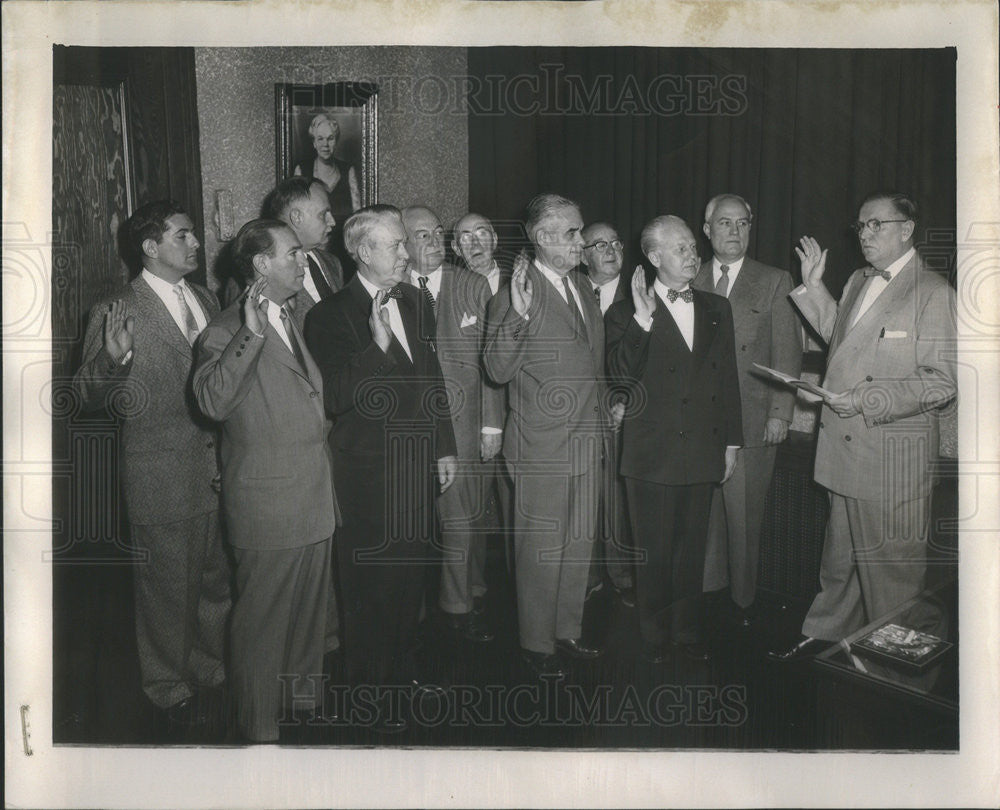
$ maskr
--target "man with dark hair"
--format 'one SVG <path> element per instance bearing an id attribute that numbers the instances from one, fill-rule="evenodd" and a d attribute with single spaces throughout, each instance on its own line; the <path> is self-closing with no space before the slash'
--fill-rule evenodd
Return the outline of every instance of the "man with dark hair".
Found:
<path id="1" fill-rule="evenodd" d="M 515 484 L 515 557 L 520 645 L 524 661 L 537 675 L 562 673 L 560 653 L 583 659 L 596 658 L 602 650 L 583 641 L 583 608 L 595 536 L 601 464 L 609 418 L 604 399 L 604 329 L 598 303 L 571 272 L 581 259 L 583 224 L 578 204 L 556 194 L 541 194 L 528 204 L 526 230 L 536 252 L 531 265 L 523 254 L 515 264 L 509 289 L 491 299 L 484 359 L 486 370 L 497 383 L 508 384 L 509 410 L 502 449 Z"/>
<path id="2" fill-rule="evenodd" d="M 302 330 L 306 315 L 313 305 L 342 288 L 344 281 L 340 260 L 325 248 L 336 221 L 331 213 L 329 197 L 322 181 L 316 178 L 295 176 L 282 181 L 266 196 L 262 210 L 263 217 L 282 221 L 291 227 L 301 245 L 306 257 L 308 266 L 302 287 L 293 298 L 289 308 L 296 325 Z"/>
<path id="3" fill-rule="evenodd" d="M 306 272 L 305 256 L 293 231 L 281 221 L 260 219 L 245 224 L 235 239 L 235 258 L 249 282 L 247 294 L 216 317 L 200 337 L 192 384 L 201 411 L 222 424 L 222 497 L 229 539 L 236 561 L 236 597 L 230 633 L 232 677 L 239 730 L 252 741 L 277 741 L 279 717 L 297 706 L 316 710 L 322 706 L 322 675 L 332 593 L 331 558 L 336 509 L 327 436 L 330 427 L 322 405 L 322 377 L 286 307 L 300 289 Z"/>
<path id="4" fill-rule="evenodd" d="M 489 642 L 493 637 L 481 614 L 474 611 L 476 598 L 483 599 L 485 595 L 486 534 L 473 523 L 483 513 L 485 504 L 483 462 L 491 462 L 501 448 L 503 389 L 485 384 L 481 358 L 487 306 L 492 294 L 483 275 L 445 263 L 444 231 L 436 214 L 425 206 L 411 206 L 402 211 L 410 260 L 407 280 L 416 287 L 431 305 L 435 320 L 430 333 L 434 338 L 448 394 L 460 468 L 454 484 L 436 500 L 442 535 L 442 560 L 439 605 L 445 616 L 447 626 L 461 637 L 476 642 Z"/>
<path id="5" fill-rule="evenodd" d="M 643 659 L 655 664 L 668 659 L 672 649 L 700 662 L 708 659 L 702 624 L 702 585 L 708 524 L 713 488 L 730 477 L 742 439 L 739 390 L 730 305 L 724 298 L 689 287 L 700 266 L 695 238 L 683 220 L 675 216 L 659 216 L 646 225 L 641 236 L 641 248 L 657 272 L 652 286 L 647 286 L 642 266 L 636 268 L 631 284 L 631 299 L 612 306 L 607 315 L 608 373 L 635 392 L 626 406 L 620 471 L 626 482 L 634 544 L 644 557 L 636 565 L 637 595 Z"/>
<path id="6" fill-rule="evenodd" d="M 456 447 L 440 365 L 433 344 L 420 327 L 434 322 L 433 307 L 417 289 L 403 283 L 407 268 L 406 234 L 399 210 L 383 204 L 361 209 L 350 217 L 344 227 L 344 241 L 359 270 L 341 291 L 313 307 L 306 321 L 306 341 L 323 375 L 325 406 L 336 422 L 329 438 L 333 449 L 335 482 L 344 520 L 337 534 L 337 554 L 343 605 L 348 677 L 353 684 L 423 684 L 415 662 L 416 632 L 422 602 L 427 564 L 434 560 L 429 544 L 433 537 L 435 467 L 444 492 L 453 484 L 457 470 Z M 379 706 L 378 729 L 396 731 L 406 726 L 387 693 Z"/>
<path id="7" fill-rule="evenodd" d="M 197 694 L 200 687 L 220 685 L 224 680 L 223 655 L 224 629 L 230 606 L 227 566 L 222 546 L 218 511 L 216 437 L 213 426 L 192 406 L 189 382 L 192 364 L 192 343 L 219 309 L 212 293 L 183 278 L 197 268 L 199 246 L 190 217 L 173 201 L 156 201 L 138 208 L 126 225 L 129 240 L 143 267 L 139 274 L 111 299 L 100 302 L 92 310 L 84 342 L 83 361 L 73 381 L 87 410 L 107 406 L 121 418 L 122 480 L 132 544 L 147 557 L 134 570 L 137 643 L 143 688 L 150 700 L 178 724 L 204 720 Z"/>
<path id="8" fill-rule="evenodd" d="M 784 661 L 813 654 L 918 595 L 924 587 L 933 467 L 938 455 L 938 410 L 956 396 L 955 293 L 943 278 L 925 268 L 914 246 L 917 211 L 915 202 L 907 196 L 893 191 L 872 193 L 863 202 L 854 228 L 868 266 L 852 273 L 838 303 L 822 283 L 827 254 L 812 237 L 803 237 L 796 252 L 801 262 L 803 283 L 789 296 L 807 322 L 829 344 L 824 388 L 835 394 L 825 399 L 820 417 L 814 479 L 830 491 L 830 512 L 820 569 L 820 588 L 802 626 L 803 637 L 791 648 L 770 655 Z"/>
<path id="9" fill-rule="evenodd" d="M 737 194 L 720 194 L 707 203 L 703 230 L 711 244 L 714 256 L 703 264 L 691 287 L 724 296 L 730 301 L 733 316 L 743 424 L 744 445 L 737 451 L 737 462 L 732 477 L 714 491 L 703 588 L 707 593 L 727 588 L 744 627 L 749 627 L 756 593 L 760 539 L 765 500 L 772 477 L 777 446 L 787 438 L 795 399 L 794 390 L 761 375 L 753 363 L 773 368 L 797 378 L 802 362 L 801 329 L 787 296 L 793 287 L 791 277 L 786 271 L 760 263 L 747 256 L 752 220 L 750 205 Z"/>

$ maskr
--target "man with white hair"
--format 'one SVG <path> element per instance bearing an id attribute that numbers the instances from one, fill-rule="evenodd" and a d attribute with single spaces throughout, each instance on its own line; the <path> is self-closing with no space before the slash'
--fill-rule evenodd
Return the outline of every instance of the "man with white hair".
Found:
<path id="1" fill-rule="evenodd" d="M 508 294 L 497 295 L 491 300 L 484 361 L 488 373 L 497 383 L 508 384 L 509 410 L 502 449 L 515 484 L 515 559 L 520 643 L 524 660 L 538 675 L 562 672 L 558 653 L 584 659 L 597 657 L 603 650 L 582 640 L 583 607 L 595 534 L 601 465 L 609 419 L 604 394 L 604 328 L 599 306 L 572 269 L 578 265 L 583 245 L 581 212 L 577 204 L 556 194 L 540 194 L 527 205 L 526 231 L 536 253 L 531 264 L 523 254 L 515 264 Z"/>
<path id="2" fill-rule="evenodd" d="M 793 286 L 789 272 L 762 264 L 747 256 L 752 220 L 750 204 L 736 194 L 720 194 L 707 204 L 703 229 L 712 244 L 713 257 L 704 263 L 690 286 L 726 297 L 732 308 L 742 411 L 744 443 L 737 453 L 737 463 L 732 477 L 714 492 L 703 589 L 709 593 L 727 588 L 744 627 L 749 627 L 756 592 L 760 539 L 765 500 L 773 472 L 777 445 L 786 439 L 795 401 L 794 390 L 769 379 L 754 368 L 754 362 L 797 377 L 801 369 L 802 353 L 801 329 L 787 296 Z"/>

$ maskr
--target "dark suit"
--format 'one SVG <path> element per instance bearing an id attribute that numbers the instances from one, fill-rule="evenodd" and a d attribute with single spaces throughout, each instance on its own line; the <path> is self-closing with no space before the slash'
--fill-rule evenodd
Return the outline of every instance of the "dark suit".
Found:
<path id="1" fill-rule="evenodd" d="M 133 358 L 126 366 L 116 365 L 103 346 L 103 326 L 109 298 L 93 308 L 85 337 L 82 363 L 73 381 L 87 409 L 105 407 L 121 418 L 122 484 L 133 545 L 150 556 L 135 568 L 136 632 L 144 692 L 157 706 L 168 707 L 190 696 L 195 684 L 219 684 L 224 678 L 222 656 L 225 624 L 230 606 L 228 568 L 222 548 L 218 514 L 218 496 L 211 484 L 217 472 L 216 429 L 199 413 L 189 387 L 193 351 L 163 302 L 140 274 L 114 297 L 123 300 L 128 315 L 135 316 Z M 208 321 L 219 310 L 213 295 L 201 286 L 189 284 Z"/>
<path id="2" fill-rule="evenodd" d="M 486 500 L 484 469 L 480 457 L 482 426 L 503 428 L 503 389 L 485 384 L 481 356 L 490 291 L 487 280 L 479 274 L 447 264 L 442 265 L 440 290 L 436 302 L 436 339 L 437 353 L 448 392 L 459 463 L 459 473 L 453 485 L 437 499 L 437 506 L 441 521 L 443 561 L 439 603 L 444 612 L 462 614 L 473 610 L 473 597 L 485 595 L 485 534 L 474 525 L 482 519 Z"/>
<path id="3" fill-rule="evenodd" d="M 776 418 L 791 422 L 795 399 L 794 390 L 761 375 L 752 364 L 758 363 L 797 377 L 801 369 L 802 355 L 801 328 L 787 296 L 793 287 L 790 275 L 785 271 L 745 258 L 727 297 L 732 308 L 741 399 L 744 445 L 737 453 L 737 465 L 732 477 L 714 492 L 703 589 L 713 591 L 729 586 L 733 601 L 744 609 L 754 602 L 757 582 L 760 532 L 764 515 L 764 505 L 773 472 L 776 446 L 763 444 L 767 419 Z M 692 287 L 710 292 L 714 289 L 713 260 L 708 260 L 692 282 Z"/>
<path id="4" fill-rule="evenodd" d="M 625 478 L 635 546 L 646 558 L 636 564 L 637 600 L 643 641 L 650 644 L 699 642 L 702 581 L 708 520 L 713 486 L 724 477 L 726 446 L 742 444 L 741 419 L 731 311 L 726 299 L 695 290 L 693 349 L 689 349 L 672 315 L 658 296 L 649 333 L 635 319 L 631 299 L 612 306 L 607 313 L 607 349 L 609 373 L 614 379 L 632 386 L 623 427 L 621 473 Z"/>
<path id="5" fill-rule="evenodd" d="M 306 341 L 322 375 L 326 409 L 336 419 L 330 438 L 334 459 L 335 484 L 341 504 L 343 524 L 336 537 L 349 675 L 355 683 L 381 683 L 410 675 L 412 647 L 421 605 L 426 564 L 436 558 L 429 545 L 433 536 L 436 459 L 457 454 L 440 365 L 431 340 L 421 337 L 421 330 L 433 324 L 433 313 L 417 290 L 403 283 L 397 304 L 412 355 L 412 362 L 395 336 L 386 353 L 373 340 L 369 323 L 372 299 L 357 275 L 338 293 L 314 306 L 306 319 Z"/>
<path id="6" fill-rule="evenodd" d="M 484 363 L 494 381 L 507 384 L 509 410 L 502 449 L 515 484 L 515 550 L 520 643 L 526 651 L 553 654 L 555 639 L 579 639 L 582 629 L 583 604 L 595 536 L 602 456 L 605 449 L 608 422 L 603 371 L 604 326 L 595 298 L 572 276 L 584 308 L 585 335 L 576 330 L 573 299 L 568 304 L 534 264 L 526 270 L 534 292 L 527 321 L 515 312 L 507 287 L 491 300 Z"/>
<path id="7" fill-rule="evenodd" d="M 328 610 L 332 594 L 331 547 L 336 507 L 333 491 L 320 372 L 303 346 L 304 369 L 270 323 L 260 338 L 244 325 L 242 307 L 236 302 L 215 318 L 199 338 L 193 387 L 202 411 L 222 424 L 222 497 L 228 534 L 237 562 L 237 597 L 231 625 L 233 679 L 240 730 L 255 740 L 277 740 L 282 706 L 291 706 L 292 692 L 308 694 L 315 686 L 308 676 L 321 674 L 326 644 Z"/>
<path id="8" fill-rule="evenodd" d="M 335 293 L 344 287 L 343 272 L 339 259 L 331 253 L 320 248 L 316 248 L 310 252 L 315 259 L 326 282 L 334 293 Z M 304 332 L 305 317 L 316 302 L 304 287 L 294 297 L 294 303 L 292 309 L 292 316 L 300 332 Z"/>

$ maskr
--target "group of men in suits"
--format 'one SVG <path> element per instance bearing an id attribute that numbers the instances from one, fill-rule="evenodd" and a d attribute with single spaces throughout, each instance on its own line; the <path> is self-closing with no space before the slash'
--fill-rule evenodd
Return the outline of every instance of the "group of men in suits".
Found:
<path id="1" fill-rule="evenodd" d="M 199 690 L 217 687 L 226 677 L 222 649 L 230 605 L 229 571 L 222 545 L 223 527 L 236 564 L 229 672 L 240 732 L 249 740 L 272 741 L 292 704 L 311 717 L 327 712 L 317 677 L 343 637 L 349 683 L 426 686 L 417 661 L 417 627 L 424 613 L 428 569 L 440 571 L 437 605 L 456 638 L 487 644 L 495 635 L 482 614 L 486 589 L 483 514 L 494 487 L 512 544 L 522 660 L 538 675 L 563 673 L 565 658 L 592 659 L 603 651 L 583 633 L 584 604 L 607 575 L 626 606 L 637 606 L 643 658 L 656 664 L 677 653 L 704 662 L 703 592 L 726 589 L 747 620 L 754 601 L 762 507 L 774 465 L 774 449 L 788 434 L 793 394 L 751 371 L 754 362 L 797 376 L 802 342 L 791 301 L 831 347 L 816 466 L 817 480 L 832 492 L 819 593 L 796 646 L 776 657 L 799 657 L 847 634 L 922 588 L 937 408 L 954 396 L 954 294 L 938 277 L 922 270 L 912 245 L 917 209 L 903 194 L 879 193 L 865 200 L 856 229 L 870 267 L 851 276 L 839 306 L 821 282 L 826 255 L 808 236 L 800 245 L 803 285 L 793 292 L 790 275 L 746 257 L 753 212 L 745 199 L 726 193 L 709 201 L 703 226 L 714 256 L 702 264 L 692 230 L 676 216 L 657 216 L 642 229 L 641 248 L 651 267 L 622 278 L 623 241 L 609 223 L 584 224 L 579 205 L 556 194 L 539 194 L 528 205 L 524 228 L 534 256 L 522 252 L 508 269 L 496 262 L 497 236 L 488 219 L 471 212 L 454 223 L 451 246 L 459 264 L 446 261 L 444 226 L 427 206 L 370 205 L 349 216 L 342 232 L 358 271 L 345 285 L 340 264 L 321 248 L 334 223 L 326 193 L 316 181 L 295 177 L 280 183 L 233 241 L 233 256 L 245 286 L 221 314 L 210 292 L 183 279 L 198 266 L 192 220 L 175 204 L 157 201 L 135 211 L 127 230 L 144 269 L 118 296 L 97 306 L 89 323 L 77 385 L 87 406 L 117 405 L 123 419 L 124 489 L 133 542 L 149 556 L 136 570 L 136 622 L 144 690 L 178 722 L 197 722 Z M 400 730 L 406 723 L 387 694 L 376 715 L 381 730 Z"/>

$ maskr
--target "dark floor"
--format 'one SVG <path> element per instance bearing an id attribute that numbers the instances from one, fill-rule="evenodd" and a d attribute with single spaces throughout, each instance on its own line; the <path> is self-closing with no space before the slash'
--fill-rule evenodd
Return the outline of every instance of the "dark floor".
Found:
<path id="1" fill-rule="evenodd" d="M 953 733 L 908 736 L 883 717 L 877 727 L 844 731 L 837 718 L 821 717 L 817 668 L 809 662 L 783 665 L 767 661 L 766 650 L 795 636 L 807 605 L 763 593 L 758 600 L 756 621 L 751 629 L 742 628 L 725 597 L 708 598 L 707 623 L 712 661 L 703 665 L 681 657 L 656 666 L 640 661 L 636 610 L 624 607 L 609 582 L 586 603 L 585 637 L 606 646 L 606 655 L 593 662 L 572 662 L 566 680 L 539 681 L 525 670 L 518 654 L 514 592 L 499 543 L 490 547 L 486 615 L 497 636 L 488 645 L 454 641 L 433 613 L 423 624 L 423 660 L 429 680 L 444 687 L 444 693 L 408 707 L 409 694 L 400 699 L 410 721 L 407 731 L 385 737 L 372 730 L 363 698 L 353 701 L 354 719 L 319 726 L 291 723 L 283 727 L 281 743 L 335 746 L 625 748 L 818 749 L 862 747 L 957 747 Z M 122 745 L 239 745 L 227 718 L 225 691 L 205 696 L 210 722 L 197 728 L 171 727 L 141 692 L 134 638 L 130 567 L 126 565 L 82 563 L 56 566 L 55 742 Z M 330 696 L 343 718 L 350 716 L 338 676 L 342 663 L 336 654 L 328 658 Z"/>

